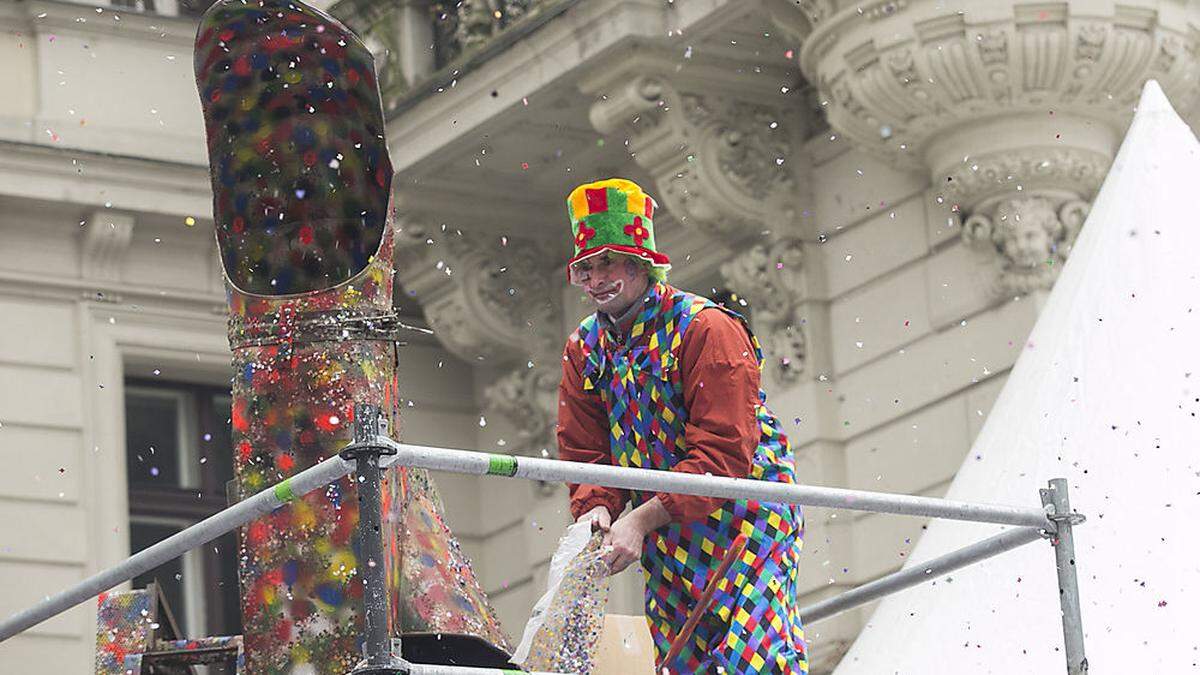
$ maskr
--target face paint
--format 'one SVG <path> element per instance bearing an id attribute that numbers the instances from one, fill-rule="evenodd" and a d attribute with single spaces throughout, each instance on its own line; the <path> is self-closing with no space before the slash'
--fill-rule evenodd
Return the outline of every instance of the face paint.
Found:
<path id="1" fill-rule="evenodd" d="M 570 267 L 571 283 L 582 288 L 598 310 L 612 315 L 621 313 L 640 297 L 644 291 L 648 282 L 648 273 L 643 265 L 629 256 L 609 252 L 605 252 L 577 262 Z"/>

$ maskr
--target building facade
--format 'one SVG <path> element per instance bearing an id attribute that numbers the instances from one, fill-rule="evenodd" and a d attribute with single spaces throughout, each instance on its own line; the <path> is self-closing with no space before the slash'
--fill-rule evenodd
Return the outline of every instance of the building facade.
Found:
<path id="1" fill-rule="evenodd" d="M 578 183 L 616 175 L 634 178 L 659 199 L 658 244 L 675 262 L 674 285 L 722 297 L 747 312 L 769 358 L 763 377 L 772 407 L 785 422 L 805 483 L 939 496 L 963 459 L 1006 377 L 1049 290 L 1111 162 L 1144 81 L 1154 77 L 1195 129 L 1200 4 L 1183 0 L 1075 1 L 506 0 L 355 2 L 318 3 L 366 34 L 381 70 L 400 224 L 397 309 L 435 334 L 404 351 L 405 441 L 539 455 L 552 453 L 562 341 L 587 310 L 562 271 L 570 246 L 563 198 Z M 216 261 L 204 138 L 190 62 L 198 5 L 168 0 L 83 4 L 58 0 L 0 0 L 0 307 L 8 329 L 0 332 L 0 587 L 0 613 L 10 613 L 128 555 L 131 550 L 224 505 L 220 409 L 229 376 L 221 275 Z M 568 515 L 562 486 L 438 475 L 449 518 L 511 634 L 518 634 L 544 584 L 546 566 Z M 923 529 L 919 519 L 809 509 L 803 575 L 805 604 L 876 578 L 900 566 Z M 84 605 L 0 646 L 0 672 L 89 673 L 94 639 L 94 605 Z M 229 578 L 220 542 L 160 574 L 193 632 L 231 629 L 222 604 Z M 866 619 L 867 607 L 809 627 L 814 672 L 829 672 Z M 640 612 L 640 577 L 631 571 L 619 576 L 613 610 Z"/>

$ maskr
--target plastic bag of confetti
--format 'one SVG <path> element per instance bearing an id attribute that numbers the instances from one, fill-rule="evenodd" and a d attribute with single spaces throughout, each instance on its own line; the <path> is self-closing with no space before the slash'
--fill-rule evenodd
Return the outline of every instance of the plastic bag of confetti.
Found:
<path id="1" fill-rule="evenodd" d="M 602 532 L 592 532 L 590 520 L 572 525 L 568 528 L 551 560 L 547 590 L 535 605 L 521 641 L 514 654 L 513 661 L 530 670 L 570 673 L 586 675 L 592 671 L 604 618 L 610 583 L 610 571 L 601 554 Z"/>

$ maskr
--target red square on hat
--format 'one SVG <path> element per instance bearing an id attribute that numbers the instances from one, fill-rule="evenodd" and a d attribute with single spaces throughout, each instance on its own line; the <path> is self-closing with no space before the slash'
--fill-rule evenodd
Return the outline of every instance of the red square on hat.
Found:
<path id="1" fill-rule="evenodd" d="M 608 211 L 607 196 L 607 189 L 602 188 L 600 189 L 585 189 L 585 196 L 588 208 L 588 215 Z"/>

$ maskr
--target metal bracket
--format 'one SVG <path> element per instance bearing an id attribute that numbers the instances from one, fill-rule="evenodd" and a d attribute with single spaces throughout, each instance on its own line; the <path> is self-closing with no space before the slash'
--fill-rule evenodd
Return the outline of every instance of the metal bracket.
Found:
<path id="1" fill-rule="evenodd" d="M 344 459 L 349 460 L 356 460 L 360 457 L 371 455 L 378 457 L 398 454 L 397 448 L 377 443 L 376 439 L 381 436 L 386 438 L 389 434 L 389 423 L 387 417 L 383 415 L 379 407 L 367 404 L 356 404 L 354 413 L 353 442 L 345 447 L 338 455 Z"/>
<path id="2" fill-rule="evenodd" d="M 1055 527 L 1044 531 L 1043 537 L 1047 539 L 1054 539 L 1057 535 L 1059 530 L 1064 525 L 1072 527 L 1086 522 L 1086 516 L 1078 512 L 1058 513 L 1054 503 L 1055 493 L 1054 489 L 1043 488 L 1038 491 L 1042 500 L 1047 519 L 1053 523 Z"/>

